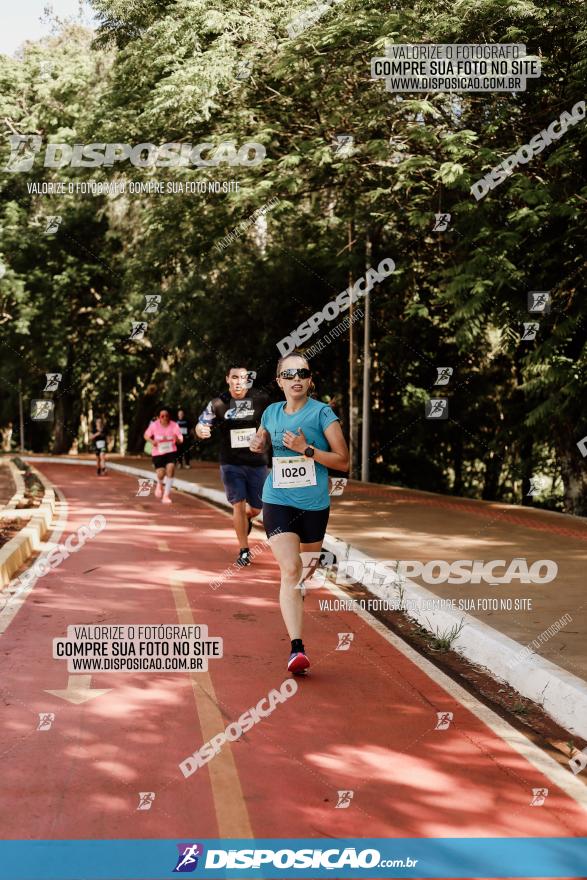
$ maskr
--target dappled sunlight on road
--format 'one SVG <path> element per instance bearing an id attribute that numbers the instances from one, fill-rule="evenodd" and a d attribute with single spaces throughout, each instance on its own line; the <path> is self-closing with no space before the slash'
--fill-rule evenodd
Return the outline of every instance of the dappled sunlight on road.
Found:
<path id="1" fill-rule="evenodd" d="M 62 467 L 50 465 L 46 470 L 63 484 L 70 505 L 66 535 L 87 522 L 100 508 L 108 527 L 40 580 L 3 638 L 2 675 L 6 683 L 2 753 L 10 756 L 3 773 L 8 792 L 20 794 L 18 803 L 36 805 L 29 821 L 30 834 L 36 838 L 179 837 L 192 835 L 194 814 L 201 837 L 218 835 L 213 787 L 222 757 L 184 778 L 179 763 L 290 678 L 285 667 L 290 647 L 279 613 L 279 573 L 269 548 L 264 547 L 250 567 L 238 570 L 232 520 L 206 505 L 180 495 L 170 509 L 129 497 L 123 513 L 115 504 L 129 478 L 118 476 L 103 486 L 94 507 L 91 487 L 70 485 Z M 585 817 L 579 807 L 521 756 L 356 615 L 321 611 L 318 599 L 332 594 L 322 588 L 308 592 L 304 635 L 312 661 L 311 675 L 297 681 L 297 691 L 224 749 L 233 757 L 254 832 L 271 837 L 289 836 L 293 822 L 298 836 L 497 836 L 586 833 Z M 69 625 L 177 624 L 181 608 L 224 640 L 224 658 L 209 661 L 208 673 L 125 672 L 99 671 L 87 675 L 83 702 L 78 706 L 48 691 L 67 692 L 69 674 L 64 660 L 52 660 L 52 638 L 65 635 Z M 529 806 L 532 787 L 549 786 L 548 805 L 538 810 Z M 437 711 L 454 712 L 454 723 L 448 730 L 436 730 Z M 355 633 L 350 651 L 337 651 L 339 632 Z M 138 810 L 139 792 L 156 793 L 150 810 Z M 336 809 L 339 790 L 354 792 L 348 809 Z M 49 730 L 38 731 L 39 714 L 50 712 L 56 716 Z M 383 529 L 371 527 L 378 550 L 389 545 Z M 202 719 L 212 707 L 216 715 L 204 730 Z M 427 532 L 422 528 L 412 537 L 415 543 Z"/>

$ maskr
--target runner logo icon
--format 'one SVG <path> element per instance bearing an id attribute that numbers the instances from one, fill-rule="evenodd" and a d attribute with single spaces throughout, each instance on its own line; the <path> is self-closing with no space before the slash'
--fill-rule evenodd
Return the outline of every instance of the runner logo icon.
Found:
<path id="1" fill-rule="evenodd" d="M 336 650 L 339 651 L 345 651 L 350 650 L 351 644 L 354 638 L 354 633 L 344 632 L 346 633 L 338 633 L 338 644 Z"/>
<path id="2" fill-rule="evenodd" d="M 43 391 L 55 391 L 59 389 L 59 384 L 62 378 L 62 373 L 46 373 L 46 385 Z"/>
<path id="3" fill-rule="evenodd" d="M 203 855 L 203 846 L 199 843 L 183 843 L 176 844 L 178 851 L 178 857 L 176 865 L 172 872 L 182 873 L 194 872 L 197 867 L 199 858 Z"/>
<path id="4" fill-rule="evenodd" d="M 524 322 L 523 327 L 524 329 L 521 338 L 523 340 L 534 340 L 538 332 L 539 326 L 539 322 Z"/>
<path id="5" fill-rule="evenodd" d="M 352 154 L 352 150 L 354 143 L 354 138 L 352 135 L 344 134 L 339 134 L 335 136 L 336 139 L 332 146 L 333 146 L 335 156 L 348 156 Z"/>
<path id="6" fill-rule="evenodd" d="M 347 484 L 347 478 L 338 478 L 330 477 L 331 489 L 329 494 L 332 496 L 338 496 L 342 495 Z"/>
<path id="7" fill-rule="evenodd" d="M 142 811 L 146 810 L 150 810 L 154 800 L 156 796 L 155 792 L 139 792 L 139 803 L 136 809 Z"/>
<path id="8" fill-rule="evenodd" d="M 148 327 L 147 322 L 132 322 L 132 327 L 131 332 L 128 339 L 132 340 L 137 339 L 143 339 Z"/>
<path id="9" fill-rule="evenodd" d="M 433 231 L 443 232 L 447 230 L 451 220 L 451 213 L 435 213 L 435 220 L 432 232 Z"/>
<path id="10" fill-rule="evenodd" d="M 453 712 L 437 712 L 437 722 L 434 730 L 445 730 L 449 728 L 450 724 L 453 719 Z"/>
<path id="11" fill-rule="evenodd" d="M 46 225 L 44 230 L 44 234 L 51 235 L 56 233 L 62 221 L 62 215 L 50 215 L 46 217 Z"/>
<path id="12" fill-rule="evenodd" d="M 338 800 L 335 809 L 345 809 L 350 807 L 352 799 L 354 796 L 354 791 L 350 790 L 337 790 Z"/>
<path id="13" fill-rule="evenodd" d="M 532 313 L 537 312 L 547 313 L 550 311 L 551 297 L 550 291 L 530 291 L 528 294 L 528 311 Z"/>
<path id="14" fill-rule="evenodd" d="M 43 399 L 33 399 L 31 402 L 31 420 L 52 420 L 54 411 L 54 401 Z"/>
<path id="15" fill-rule="evenodd" d="M 448 419 L 448 400 L 441 398 L 432 398 L 425 403 L 425 419 Z"/>
<path id="16" fill-rule="evenodd" d="M 243 61 L 238 64 L 236 69 L 235 78 L 240 81 L 244 81 L 250 77 L 252 72 L 253 66 L 251 61 Z"/>
<path id="17" fill-rule="evenodd" d="M 540 476 L 533 476 L 528 479 L 530 483 L 528 492 L 526 497 L 536 495 L 540 493 L 540 491 L 546 488 L 546 479 Z"/>
<path id="18" fill-rule="evenodd" d="M 138 490 L 136 494 L 137 497 L 143 497 L 150 496 L 151 491 L 154 481 L 149 479 L 139 478 L 138 481 Z"/>
<path id="19" fill-rule="evenodd" d="M 146 306 L 143 310 L 143 313 L 157 313 L 159 305 L 162 299 L 161 295 L 145 295 Z"/>
<path id="20" fill-rule="evenodd" d="M 55 713 L 47 713 L 43 712 L 39 714 L 39 723 L 37 729 L 39 731 L 43 731 L 51 729 L 52 724 L 55 719 Z"/>
<path id="21" fill-rule="evenodd" d="M 448 385 L 451 377 L 453 373 L 453 367 L 437 367 L 437 377 L 434 385 Z"/>
<path id="22" fill-rule="evenodd" d="M 32 169 L 36 155 L 40 150 L 42 146 L 42 138 L 37 135 L 22 135 L 18 134 L 10 137 L 11 154 L 4 169 L 6 171 L 15 172 L 28 171 Z"/>
<path id="23" fill-rule="evenodd" d="M 542 806 L 549 792 L 548 788 L 536 788 L 532 790 L 533 795 L 529 805 L 532 806 Z"/>

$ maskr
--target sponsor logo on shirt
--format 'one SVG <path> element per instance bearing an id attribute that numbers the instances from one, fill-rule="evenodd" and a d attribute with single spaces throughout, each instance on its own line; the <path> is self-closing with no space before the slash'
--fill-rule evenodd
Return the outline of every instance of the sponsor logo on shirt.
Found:
<path id="1" fill-rule="evenodd" d="M 241 400 L 233 400 L 233 406 L 226 411 L 224 418 L 228 420 L 232 420 L 250 418 L 254 416 L 254 410 L 253 401 L 249 399 L 245 399 Z"/>

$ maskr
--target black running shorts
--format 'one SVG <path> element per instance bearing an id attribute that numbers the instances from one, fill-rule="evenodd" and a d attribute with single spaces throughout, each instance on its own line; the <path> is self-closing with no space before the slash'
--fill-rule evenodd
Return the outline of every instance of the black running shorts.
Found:
<path id="1" fill-rule="evenodd" d="M 330 512 L 330 507 L 319 510 L 305 510 L 289 506 L 263 502 L 263 523 L 267 536 L 271 538 L 272 534 L 288 532 L 297 534 L 303 544 L 322 542 L 325 534 Z"/>
<path id="2" fill-rule="evenodd" d="M 167 464 L 171 463 L 175 464 L 177 456 L 177 452 L 171 452 L 160 455 L 152 456 L 153 465 L 155 469 L 164 468 Z"/>

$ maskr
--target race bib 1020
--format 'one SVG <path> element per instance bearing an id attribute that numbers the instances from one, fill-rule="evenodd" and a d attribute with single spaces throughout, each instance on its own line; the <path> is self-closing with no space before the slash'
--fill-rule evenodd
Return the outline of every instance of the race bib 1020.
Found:
<path id="1" fill-rule="evenodd" d="M 315 463 L 313 459 L 302 456 L 287 456 L 285 457 L 274 457 L 272 464 L 272 482 L 274 488 L 301 488 L 316 485 L 316 476 Z"/>

